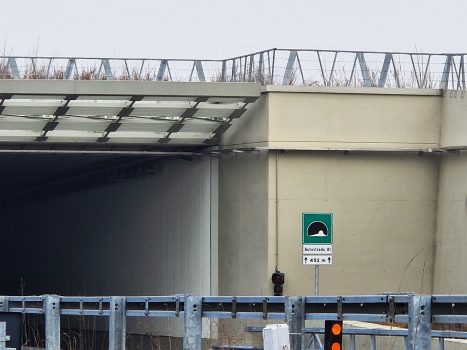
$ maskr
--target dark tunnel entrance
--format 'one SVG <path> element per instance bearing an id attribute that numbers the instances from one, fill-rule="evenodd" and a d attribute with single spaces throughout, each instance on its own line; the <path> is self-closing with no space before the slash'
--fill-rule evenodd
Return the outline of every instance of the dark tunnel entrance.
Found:
<path id="1" fill-rule="evenodd" d="M 37 295 L 48 294 L 71 295 L 163 295 L 179 293 L 209 294 L 209 244 L 210 220 L 206 213 L 210 205 L 210 157 L 159 157 L 50 154 L 1 154 L 0 159 L 0 199 L 2 230 L 2 289 L 0 295 Z M 187 233 L 184 227 L 190 227 L 190 236 L 197 241 L 186 251 L 179 247 Z M 195 270 L 207 270 L 200 278 L 195 278 Z"/>

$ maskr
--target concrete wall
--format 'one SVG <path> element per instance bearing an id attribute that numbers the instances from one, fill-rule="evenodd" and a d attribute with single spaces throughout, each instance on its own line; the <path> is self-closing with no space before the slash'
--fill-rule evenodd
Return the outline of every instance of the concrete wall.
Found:
<path id="1" fill-rule="evenodd" d="M 442 106 L 442 98 L 438 90 L 389 89 L 305 87 L 282 87 L 273 86 L 265 88 L 269 99 L 269 146 L 277 147 L 384 148 L 428 148 L 437 147 L 439 140 Z"/>
<path id="2" fill-rule="evenodd" d="M 219 158 L 220 170 L 220 217 L 228 217 L 229 222 L 241 221 L 245 229 L 228 230 L 220 227 L 219 239 L 226 244 L 220 246 L 219 254 L 235 266 L 244 265 L 248 255 L 250 267 L 236 274 L 239 285 L 248 284 L 248 290 L 226 284 L 219 294 L 233 294 L 238 291 L 267 295 L 272 293 L 271 274 L 276 267 L 286 274 L 285 295 L 314 294 L 314 267 L 301 265 L 301 216 L 303 212 L 334 212 L 334 265 L 320 268 L 320 294 L 364 294 L 405 291 L 430 293 L 433 286 L 439 155 L 417 151 L 439 147 L 444 96 L 437 90 L 379 89 L 347 89 L 315 87 L 265 87 L 260 101 L 225 134 L 221 148 L 227 149 L 257 146 L 263 151 L 236 155 L 223 155 Z M 256 200 L 262 204 L 245 208 L 245 201 L 231 200 L 234 191 L 226 185 L 239 182 L 249 184 L 237 190 L 248 195 L 250 201 Z M 247 245 L 239 243 L 254 233 L 257 243 Z M 267 201 L 262 192 L 267 188 Z M 267 238 L 263 238 L 267 227 Z"/>
<path id="3" fill-rule="evenodd" d="M 302 212 L 333 213 L 333 244 L 334 254 L 333 265 L 320 267 L 320 295 L 375 294 L 389 291 L 398 292 L 412 291 L 430 293 L 432 285 L 436 207 L 437 156 L 420 156 L 416 153 L 351 152 L 345 156 L 342 152 L 286 152 L 278 157 L 279 237 L 279 270 L 287 274 L 285 292 L 289 295 L 314 295 L 314 267 L 302 265 Z"/>
<path id="4" fill-rule="evenodd" d="M 467 129 L 467 103 L 464 92 L 447 91 L 444 100 L 441 146 L 452 151 L 453 153 L 446 152 L 442 155 L 440 165 L 438 208 L 436 239 L 436 249 L 434 285 L 434 293 L 451 294 L 467 294 L 467 286 L 463 280 L 464 272 L 463 266 L 467 263 L 467 259 L 462 249 L 467 243 L 467 184 L 466 180 L 467 168 L 467 155 L 464 150 L 467 145 L 466 133 Z"/>
<path id="5" fill-rule="evenodd" d="M 252 153 L 229 155 L 221 155 L 219 159 L 219 295 L 270 295 L 269 277 L 263 272 L 267 270 L 268 258 L 268 210 L 269 206 L 268 197 L 268 159 L 267 152 L 257 152 Z"/>

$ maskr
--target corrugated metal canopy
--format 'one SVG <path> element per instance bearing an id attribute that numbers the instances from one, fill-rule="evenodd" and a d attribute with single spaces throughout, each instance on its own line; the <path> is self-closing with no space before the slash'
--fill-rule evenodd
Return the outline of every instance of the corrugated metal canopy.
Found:
<path id="1" fill-rule="evenodd" d="M 246 111 L 248 105 L 255 102 L 260 95 L 260 85 L 252 83 L 210 83 L 119 81 L 74 81 L 52 80 L 0 80 L 0 144 L 18 143 L 31 145 L 40 144 L 75 144 L 150 145 L 154 148 L 171 146 L 180 147 L 185 146 L 196 147 L 216 144 L 220 135 L 228 129 L 232 122 Z"/>

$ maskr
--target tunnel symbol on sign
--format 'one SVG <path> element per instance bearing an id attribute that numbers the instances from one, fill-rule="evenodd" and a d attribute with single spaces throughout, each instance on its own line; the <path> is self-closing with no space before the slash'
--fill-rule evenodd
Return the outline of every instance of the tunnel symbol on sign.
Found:
<path id="1" fill-rule="evenodd" d="M 328 228 L 323 222 L 319 221 L 314 221 L 308 226 L 307 231 L 307 236 L 322 237 L 327 237 L 328 235 Z"/>

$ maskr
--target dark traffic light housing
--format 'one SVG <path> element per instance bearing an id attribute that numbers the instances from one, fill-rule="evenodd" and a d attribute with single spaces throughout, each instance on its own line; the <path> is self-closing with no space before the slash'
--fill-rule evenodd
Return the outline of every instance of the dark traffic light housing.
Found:
<path id="1" fill-rule="evenodd" d="M 324 350 L 341 350 L 342 348 L 343 321 L 325 321 L 325 335 Z"/>
<path id="2" fill-rule="evenodd" d="M 285 281 L 285 274 L 280 272 L 281 271 L 276 271 L 276 272 L 272 274 L 272 279 L 274 294 L 274 296 L 282 296 L 283 294 L 283 285 Z"/>

